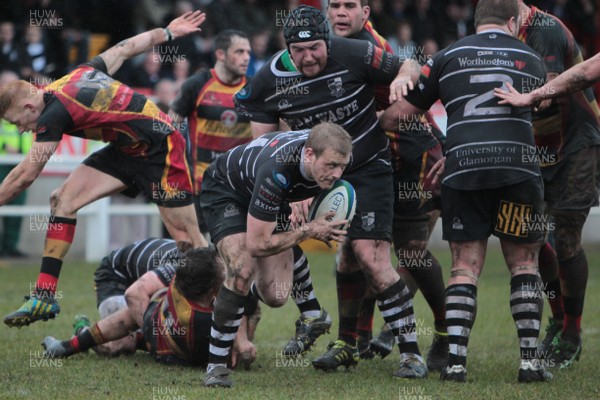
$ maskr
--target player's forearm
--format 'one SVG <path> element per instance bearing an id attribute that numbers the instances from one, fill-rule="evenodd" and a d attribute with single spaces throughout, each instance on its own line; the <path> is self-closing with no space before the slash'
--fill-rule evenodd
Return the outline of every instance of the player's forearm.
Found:
<path id="1" fill-rule="evenodd" d="M 115 46 L 121 47 L 121 55 L 126 59 L 128 59 L 145 52 L 167 41 L 168 40 L 168 36 L 164 28 L 158 28 L 144 32 L 133 37 L 124 40 Z"/>
<path id="2" fill-rule="evenodd" d="M 23 165 L 24 161 L 18 165 L 9 173 L 0 186 L 0 206 L 4 205 L 16 197 L 30 186 L 35 180 L 39 174 L 27 170 Z"/>
<path id="3" fill-rule="evenodd" d="M 559 75 L 540 88 L 532 92 L 532 96 L 533 103 L 547 99 L 558 97 L 585 89 L 600 79 L 600 53 L 590 59 L 576 65 Z"/>
<path id="4" fill-rule="evenodd" d="M 308 224 L 304 224 L 300 229 L 293 229 L 290 231 L 278 234 L 272 234 L 268 237 L 263 239 L 254 235 L 247 234 L 247 249 L 252 257 L 266 257 L 280 253 L 291 248 L 304 240 L 310 238 Z"/>
<path id="5" fill-rule="evenodd" d="M 248 329 L 248 317 L 244 315 L 241 320 L 240 323 L 235 340 L 238 341 L 249 341 L 247 333 Z"/>
<path id="6" fill-rule="evenodd" d="M 128 306 L 128 310 L 133 320 L 139 327 L 143 326 L 143 317 L 146 310 L 150 302 L 150 298 L 143 293 L 137 293 L 128 291 L 125 293 L 126 301 Z"/>
<path id="7" fill-rule="evenodd" d="M 247 317 L 247 337 L 249 341 L 253 341 L 257 327 L 257 326 L 261 319 L 261 309 L 260 304 L 257 304 L 257 306 L 253 314 Z"/>
<path id="8" fill-rule="evenodd" d="M 394 132 L 398 132 L 399 128 L 399 114 L 397 108 L 399 103 L 394 103 L 383 112 L 379 117 L 379 121 L 381 126 L 385 131 Z"/>
<path id="9" fill-rule="evenodd" d="M 419 78 L 421 66 L 416 60 L 410 59 L 406 59 L 403 63 L 398 73 L 397 77 L 404 75 L 409 75 L 413 83 L 417 82 L 418 78 Z"/>

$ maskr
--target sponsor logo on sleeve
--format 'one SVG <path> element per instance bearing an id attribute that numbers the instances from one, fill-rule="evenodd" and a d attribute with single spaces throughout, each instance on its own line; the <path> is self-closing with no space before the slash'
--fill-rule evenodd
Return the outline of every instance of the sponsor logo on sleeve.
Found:
<path id="1" fill-rule="evenodd" d="M 274 171 L 273 172 L 273 176 L 275 183 L 279 186 L 284 189 L 288 188 L 290 183 L 288 178 L 284 175 L 281 173 Z"/>

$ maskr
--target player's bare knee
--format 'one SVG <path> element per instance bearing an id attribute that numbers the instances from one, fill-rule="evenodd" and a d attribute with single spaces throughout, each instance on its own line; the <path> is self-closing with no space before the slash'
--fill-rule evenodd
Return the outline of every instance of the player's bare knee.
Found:
<path id="1" fill-rule="evenodd" d="M 265 304 L 273 308 L 277 308 L 281 307 L 286 304 L 287 300 L 289 296 L 289 293 L 285 293 L 284 291 L 275 289 L 276 290 L 269 290 L 261 292 L 262 299 Z"/>
<path id="2" fill-rule="evenodd" d="M 58 188 L 53 191 L 52 192 L 49 199 L 51 211 L 52 214 L 55 214 L 57 206 L 58 206 L 60 200 L 61 188 Z"/>
<path id="3" fill-rule="evenodd" d="M 236 292 L 242 294 L 247 294 L 250 288 L 252 282 L 253 276 L 253 269 L 245 265 L 238 265 L 235 267 L 230 269 L 231 275 L 231 279 L 227 280 L 230 280 L 232 284 L 232 289 Z"/>
<path id="4" fill-rule="evenodd" d="M 368 269 L 375 276 L 382 272 L 392 269 L 390 254 L 390 243 L 382 240 L 361 240 L 353 242 L 353 247 L 354 253 L 359 263 L 363 270 Z"/>
<path id="5" fill-rule="evenodd" d="M 71 198 L 66 194 L 62 187 L 56 189 L 51 193 L 50 197 L 50 201 L 51 213 L 58 216 L 72 216 L 76 214 L 78 210 L 74 206 Z"/>

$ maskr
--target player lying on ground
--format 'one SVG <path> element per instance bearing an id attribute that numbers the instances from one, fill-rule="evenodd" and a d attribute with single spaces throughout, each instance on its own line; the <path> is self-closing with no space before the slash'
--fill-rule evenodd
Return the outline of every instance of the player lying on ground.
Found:
<path id="1" fill-rule="evenodd" d="M 27 157 L 11 171 L 0 187 L 0 207 L 32 184 L 60 144 L 63 134 L 110 143 L 86 158 L 51 196 L 51 215 L 49 219 L 40 272 L 34 291 L 20 309 L 6 316 L 3 321 L 8 325 L 20 327 L 39 320 L 54 318 L 61 310 L 54 297 L 63 260 L 74 238 L 77 211 L 89 203 L 117 192 L 132 194 L 143 192 L 149 200 L 157 204 L 161 217 L 172 237 L 179 241 L 191 242 L 196 247 L 205 247 L 207 243 L 200 232 L 193 205 L 192 186 L 189 169 L 185 157 L 185 141 L 168 116 L 149 100 L 111 77 L 120 67 L 125 60 L 172 39 L 200 31 L 198 27 L 205 19 L 205 15 L 198 11 L 187 13 L 172 21 L 167 28 L 148 31 L 123 41 L 40 90 L 27 81 L 17 81 L 0 88 L 0 117 L 16 125 L 21 132 L 32 130 L 37 136 Z"/>
<path id="2" fill-rule="evenodd" d="M 161 239 L 148 239 L 115 251 L 104 260 L 96 272 L 97 291 L 99 298 L 104 298 L 99 307 L 101 314 L 112 312 L 90 327 L 81 327 L 74 337 L 69 340 L 60 341 L 50 336 L 45 338 L 42 344 L 48 357 L 66 357 L 92 348 L 101 354 L 114 355 L 134 352 L 136 348 L 147 349 L 158 361 L 178 364 L 205 365 L 208 360 L 208 351 L 214 298 L 224 279 L 224 265 L 214 248 L 192 249 L 182 252 L 175 247 L 174 241 Z M 233 347 L 231 361 L 234 367 L 240 359 L 246 368 L 256 358 L 256 349 L 248 338 L 253 336 L 259 317 L 259 309 L 255 306 L 247 324 L 248 318 L 243 318 L 240 333 Z M 129 275 L 136 268 L 147 271 L 122 293 L 123 275 Z M 134 259 L 138 262 L 123 262 Z"/>

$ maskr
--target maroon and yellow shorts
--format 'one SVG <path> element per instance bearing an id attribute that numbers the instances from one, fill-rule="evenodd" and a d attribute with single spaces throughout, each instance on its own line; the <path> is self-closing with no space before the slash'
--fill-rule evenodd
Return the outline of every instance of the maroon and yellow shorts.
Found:
<path id="1" fill-rule="evenodd" d="M 175 131 L 158 144 L 150 146 L 141 151 L 129 151 L 129 149 L 120 149 L 116 144 L 112 143 L 95 152 L 83 161 L 84 164 L 118 179 L 128 187 L 122 194 L 135 198 L 141 191 L 152 202 L 160 206 L 170 208 L 186 206 L 193 203 L 192 184 L 189 167 L 185 157 L 185 140 L 179 132 Z"/>

